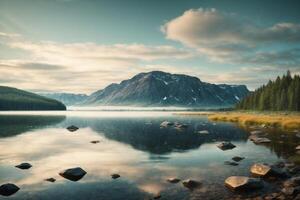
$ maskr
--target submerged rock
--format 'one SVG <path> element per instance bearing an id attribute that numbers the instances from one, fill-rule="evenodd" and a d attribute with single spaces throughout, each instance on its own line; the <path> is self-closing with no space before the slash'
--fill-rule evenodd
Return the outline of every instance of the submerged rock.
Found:
<path id="1" fill-rule="evenodd" d="M 165 121 L 161 123 L 160 126 L 163 127 L 173 126 L 175 124 L 173 122 Z"/>
<path id="2" fill-rule="evenodd" d="M 230 176 L 232 177 L 228 177 L 225 181 L 225 185 L 231 189 L 236 190 L 248 190 L 259 189 L 263 187 L 264 186 L 262 181 L 260 179 L 256 178 L 252 178 L 241 176 Z"/>
<path id="3" fill-rule="evenodd" d="M 95 140 L 90 142 L 93 144 L 96 144 L 100 142 L 99 140 Z"/>
<path id="4" fill-rule="evenodd" d="M 199 182 L 194 180 L 188 179 L 186 180 L 185 180 L 182 182 L 183 186 L 189 189 L 193 189 L 200 186 L 202 184 Z"/>
<path id="5" fill-rule="evenodd" d="M 23 169 L 28 169 L 32 167 L 33 166 L 29 163 L 22 163 L 20 164 L 15 166 L 16 168 Z"/>
<path id="6" fill-rule="evenodd" d="M 15 193 L 20 189 L 19 187 L 15 185 L 10 183 L 7 183 L 0 186 L 0 195 L 7 196 L 9 196 Z"/>
<path id="7" fill-rule="evenodd" d="M 77 131 L 79 128 L 73 125 L 72 125 L 68 127 L 67 126 L 67 130 L 69 130 L 71 132 Z"/>
<path id="8" fill-rule="evenodd" d="M 112 179 L 116 179 L 122 177 L 118 174 L 113 174 L 111 175 Z"/>
<path id="9" fill-rule="evenodd" d="M 233 161 L 238 162 L 245 159 L 245 157 L 235 156 L 232 158 Z"/>
<path id="10" fill-rule="evenodd" d="M 56 181 L 56 179 L 54 178 L 49 178 L 45 179 L 45 181 L 52 182 L 52 183 Z"/>
<path id="11" fill-rule="evenodd" d="M 235 148 L 236 146 L 230 142 L 223 142 L 219 144 L 218 143 L 217 147 L 224 151 L 225 150 L 229 150 Z"/>
<path id="12" fill-rule="evenodd" d="M 81 179 L 84 175 L 86 175 L 87 171 L 86 173 L 82 168 L 78 167 L 74 168 L 71 168 L 63 171 L 58 174 L 65 178 L 72 181 L 77 181 Z"/>
<path id="13" fill-rule="evenodd" d="M 224 164 L 227 165 L 235 166 L 240 165 L 236 162 L 228 161 L 225 161 Z"/>
<path id="14" fill-rule="evenodd" d="M 176 183 L 180 182 L 180 179 L 176 178 L 168 178 L 167 181 L 171 183 Z"/>

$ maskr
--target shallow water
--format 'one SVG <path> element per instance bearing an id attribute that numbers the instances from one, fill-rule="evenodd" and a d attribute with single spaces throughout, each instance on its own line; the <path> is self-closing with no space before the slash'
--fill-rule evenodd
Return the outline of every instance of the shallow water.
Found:
<path id="1" fill-rule="evenodd" d="M 249 175 L 249 168 L 253 163 L 260 162 L 272 164 L 289 157 L 298 140 L 292 135 L 282 138 L 280 130 L 273 130 L 269 137 L 273 139 L 270 145 L 256 145 L 248 140 L 248 132 L 231 123 L 215 123 L 208 121 L 206 117 L 172 115 L 172 112 L 136 112 L 69 111 L 65 112 L 1 112 L 0 117 L 0 184 L 9 182 L 17 185 L 22 189 L 10 197 L 0 197 L 0 199 L 71 199 L 78 200 L 99 199 L 103 200 L 136 199 L 149 199 L 157 194 L 161 194 L 161 199 L 226 199 L 234 194 L 224 187 L 224 181 L 228 176 L 237 175 Z M 61 170 L 79 166 L 87 171 L 87 175 L 77 182 L 72 182 L 58 175 Z M 182 179 L 193 179 L 202 182 L 202 186 L 192 191 L 183 187 L 181 183 L 172 184 L 165 181 L 170 177 L 176 177 Z M 179 130 L 172 127 L 166 128 L 160 128 L 160 123 L 165 120 L 189 124 L 188 129 Z M 224 140 L 233 142 L 237 147 L 233 150 L 223 151 L 217 148 L 217 144 Z M 224 161 L 230 161 L 233 156 L 240 156 L 247 157 L 237 166 L 224 165 Z M 13 167 L 22 162 L 29 162 L 34 166 L 28 170 L 21 170 Z M 70 125 L 77 125 L 80 129 L 75 132 L 70 132 L 64 128 Z M 110 175 L 114 173 L 119 173 L 121 178 L 113 180 Z M 46 182 L 44 179 L 52 177 L 58 180 L 54 183 Z M 209 130 L 209 135 L 202 135 L 196 132 L 202 130 Z M 89 142 L 97 139 L 101 143 L 93 144 Z M 271 190 L 272 186 L 268 186 L 263 190 Z"/>

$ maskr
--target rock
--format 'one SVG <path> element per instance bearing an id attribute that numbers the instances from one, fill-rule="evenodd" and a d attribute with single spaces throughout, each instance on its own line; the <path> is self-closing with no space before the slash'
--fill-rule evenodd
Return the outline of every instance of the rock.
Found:
<path id="1" fill-rule="evenodd" d="M 118 174 L 113 174 L 111 175 L 112 179 L 116 179 L 122 177 Z"/>
<path id="2" fill-rule="evenodd" d="M 100 142 L 99 140 L 95 140 L 90 142 L 93 144 L 96 144 Z"/>
<path id="3" fill-rule="evenodd" d="M 162 127 L 166 127 L 174 125 L 174 123 L 173 122 L 165 121 L 161 123 L 160 126 Z"/>
<path id="4" fill-rule="evenodd" d="M 15 166 L 16 168 L 23 169 L 28 169 L 32 167 L 33 166 L 29 163 L 22 163 L 20 164 Z"/>
<path id="5" fill-rule="evenodd" d="M 49 178 L 45 179 L 45 181 L 52 182 L 52 183 L 56 181 L 56 179 L 54 178 Z"/>
<path id="6" fill-rule="evenodd" d="M 300 133 L 297 133 L 295 136 L 299 138 L 300 138 Z"/>
<path id="7" fill-rule="evenodd" d="M 236 190 L 248 190 L 259 189 L 263 187 L 264 186 L 262 181 L 260 179 L 256 178 L 252 178 L 241 176 L 230 176 L 232 177 L 228 177 L 225 181 L 225 185 L 231 189 Z"/>
<path id="8" fill-rule="evenodd" d="M 179 124 L 174 126 L 176 127 L 174 128 L 180 129 L 184 129 L 188 128 L 188 125 L 186 124 Z"/>
<path id="9" fill-rule="evenodd" d="M 217 147 L 224 151 L 225 150 L 229 150 L 234 148 L 237 147 L 230 142 L 223 142 L 219 144 L 218 143 Z"/>
<path id="10" fill-rule="evenodd" d="M 162 197 L 160 196 L 162 195 L 158 194 L 154 196 L 153 199 L 160 199 Z"/>
<path id="11" fill-rule="evenodd" d="M 253 135 L 259 135 L 264 133 L 260 130 L 254 130 L 256 131 L 251 131 L 250 134 Z"/>
<path id="12" fill-rule="evenodd" d="M 67 130 L 69 130 L 71 132 L 77 131 L 79 128 L 73 125 L 72 125 L 68 127 L 67 126 Z"/>
<path id="13" fill-rule="evenodd" d="M 290 169 L 289 168 L 289 172 L 292 174 L 295 174 L 300 173 L 300 167 L 298 166 L 296 166 Z"/>
<path id="14" fill-rule="evenodd" d="M 255 164 L 251 166 L 250 170 L 253 175 L 258 176 L 263 176 L 261 177 L 268 175 L 268 173 L 272 172 L 271 171 L 271 167 L 267 165 L 261 164 Z"/>
<path id="15" fill-rule="evenodd" d="M 240 165 L 236 162 L 228 161 L 225 161 L 224 164 L 227 165 L 235 166 Z"/>
<path id="16" fill-rule="evenodd" d="M 233 161 L 238 162 L 245 159 L 244 157 L 242 157 L 236 156 L 232 158 Z"/>
<path id="17" fill-rule="evenodd" d="M 176 178 L 168 178 L 167 181 L 171 183 L 176 183 L 180 182 L 180 179 Z"/>
<path id="18" fill-rule="evenodd" d="M 257 144 L 265 143 L 269 143 L 272 141 L 270 139 L 261 137 L 254 137 L 253 136 L 252 141 Z"/>
<path id="19" fill-rule="evenodd" d="M 82 168 L 78 167 L 74 168 L 71 168 L 63 171 L 58 174 L 65 178 L 72 181 L 77 181 L 81 179 L 85 174 L 86 176 L 86 173 Z"/>
<path id="20" fill-rule="evenodd" d="M 199 135 L 200 134 L 206 135 L 209 134 L 209 131 L 205 130 L 198 131 Z"/>
<path id="21" fill-rule="evenodd" d="M 300 145 L 299 145 L 294 149 L 296 150 L 300 150 Z"/>
<path id="22" fill-rule="evenodd" d="M 182 182 L 183 186 L 189 189 L 193 189 L 200 186 L 202 184 L 199 182 L 194 180 L 188 179 L 186 180 L 185 180 Z"/>
<path id="23" fill-rule="evenodd" d="M 9 183 L 5 184 L 4 184 L 0 186 L 0 195 L 7 196 L 9 196 L 17 192 L 20 188 L 17 186 L 13 184 Z"/>
<path id="24" fill-rule="evenodd" d="M 293 177 L 285 181 L 283 184 L 285 187 L 289 187 L 294 186 L 292 187 L 300 186 L 300 176 L 295 176 L 297 177 Z"/>
<path id="25" fill-rule="evenodd" d="M 292 168 L 295 167 L 295 164 L 290 162 L 289 163 L 285 163 L 284 166 L 288 168 Z"/>
<path id="26" fill-rule="evenodd" d="M 288 177 L 288 174 L 284 171 L 274 166 L 271 166 L 263 164 L 256 164 L 252 165 L 252 166 L 250 170 L 251 172 L 254 176 L 263 177 L 268 177 L 266 176 L 275 177 Z"/>
<path id="27" fill-rule="evenodd" d="M 297 187 L 284 187 L 281 191 L 282 193 L 288 196 L 294 196 L 299 194 L 300 192 L 300 188 L 299 186 Z"/>
<path id="28" fill-rule="evenodd" d="M 288 195 L 293 195 L 294 193 L 294 188 L 292 187 L 285 187 L 287 188 L 283 188 L 281 191 L 283 194 Z"/>

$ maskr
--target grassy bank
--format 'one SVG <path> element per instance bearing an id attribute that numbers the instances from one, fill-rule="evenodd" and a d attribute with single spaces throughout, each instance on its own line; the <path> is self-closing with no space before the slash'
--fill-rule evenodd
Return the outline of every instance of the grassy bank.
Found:
<path id="1" fill-rule="evenodd" d="M 272 112 L 268 113 L 262 112 L 264 113 L 256 112 L 217 112 L 209 115 L 208 116 L 209 119 L 215 121 L 221 121 L 236 122 L 242 125 L 248 126 L 251 125 L 262 125 L 278 127 L 288 130 L 291 130 L 300 129 L 300 113 L 288 113 Z"/>

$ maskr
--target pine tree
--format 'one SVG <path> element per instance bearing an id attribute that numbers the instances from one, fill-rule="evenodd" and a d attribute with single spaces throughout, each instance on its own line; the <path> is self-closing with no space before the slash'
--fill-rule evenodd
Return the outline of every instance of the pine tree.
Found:
<path id="1" fill-rule="evenodd" d="M 236 107 L 239 109 L 252 110 L 273 110 L 271 111 L 281 110 L 300 111 L 300 75 L 291 76 L 291 72 L 288 70 L 286 74 L 281 77 L 278 76 L 275 81 L 270 81 L 266 84 L 256 90 L 247 97 L 242 100 Z"/>

